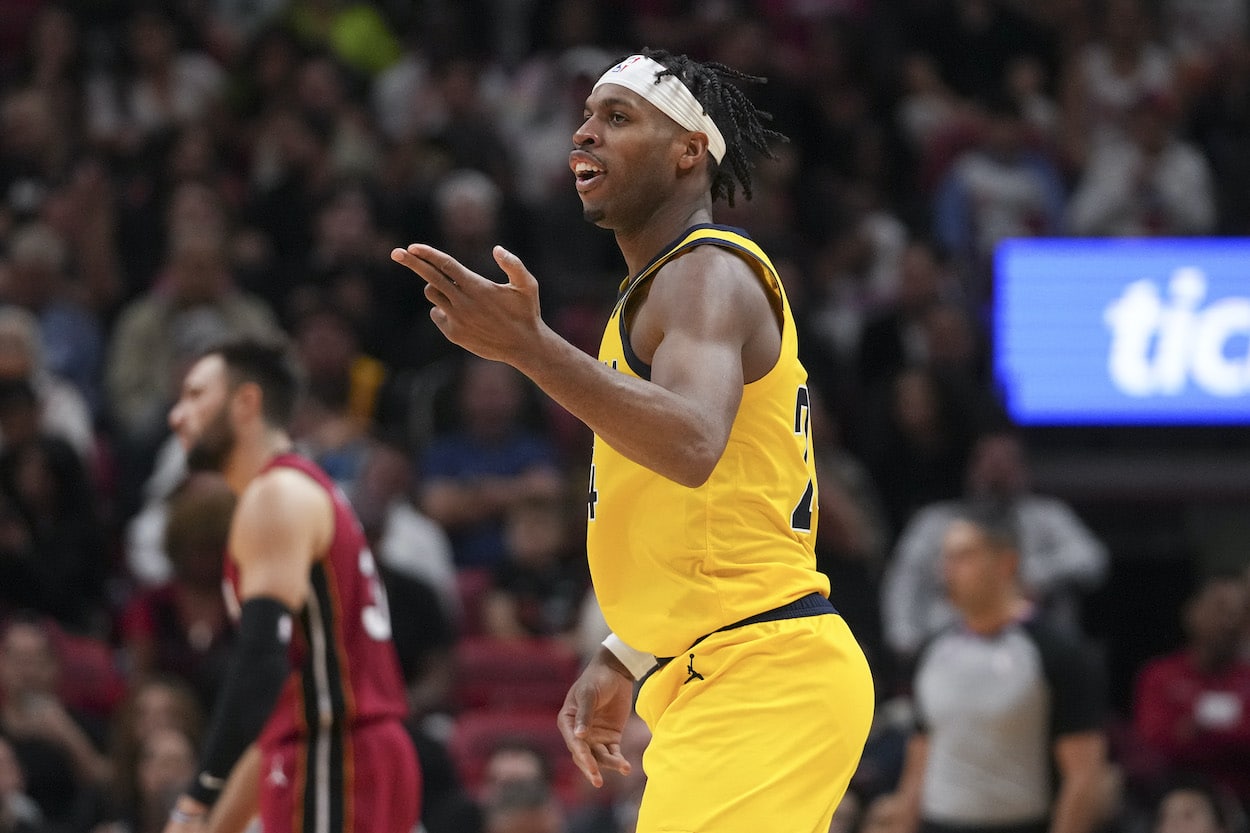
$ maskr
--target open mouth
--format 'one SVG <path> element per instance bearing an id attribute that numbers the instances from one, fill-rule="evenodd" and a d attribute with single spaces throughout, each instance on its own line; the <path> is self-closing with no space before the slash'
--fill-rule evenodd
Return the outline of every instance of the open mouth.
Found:
<path id="1" fill-rule="evenodd" d="M 573 169 L 579 190 L 590 186 L 604 176 L 603 169 L 588 161 L 579 160 L 573 165 Z"/>

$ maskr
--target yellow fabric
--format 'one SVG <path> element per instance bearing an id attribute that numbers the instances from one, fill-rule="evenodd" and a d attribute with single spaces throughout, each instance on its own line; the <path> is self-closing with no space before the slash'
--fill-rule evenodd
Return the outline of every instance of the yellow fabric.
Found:
<path id="1" fill-rule="evenodd" d="M 376 414 L 379 394 L 386 377 L 386 367 L 378 360 L 362 354 L 353 361 L 350 371 L 350 387 L 348 405 L 348 414 L 354 420 L 362 424 L 369 424 Z"/>
<path id="2" fill-rule="evenodd" d="M 840 616 L 829 614 L 750 625 L 711 636 L 651 675 L 641 686 L 636 710 L 652 729 L 653 737 L 643 757 L 647 780 L 636 833 L 758 833 L 769 830 L 790 833 L 827 833 L 832 815 L 856 769 L 871 725 L 874 697 L 871 677 L 863 654 Z M 691 678 L 691 667 L 703 678 Z"/>
<path id="3" fill-rule="evenodd" d="M 705 485 L 687 488 L 631 461 L 595 437 L 587 544 L 596 593 L 608 625 L 630 646 L 660 656 L 677 655 L 702 636 L 741 619 L 780 606 L 812 592 L 830 593 L 827 579 L 815 569 L 816 494 L 807 405 L 806 372 L 798 359 L 794 320 L 774 266 L 754 243 L 738 231 L 718 226 L 696 226 L 625 286 L 605 331 L 598 358 L 619 371 L 636 376 L 649 374 L 649 367 L 630 367 L 619 319 L 630 298 L 665 263 L 698 245 L 718 245 L 738 254 L 753 267 L 783 313 L 782 343 L 778 362 L 762 379 L 747 385 L 723 456 Z"/>

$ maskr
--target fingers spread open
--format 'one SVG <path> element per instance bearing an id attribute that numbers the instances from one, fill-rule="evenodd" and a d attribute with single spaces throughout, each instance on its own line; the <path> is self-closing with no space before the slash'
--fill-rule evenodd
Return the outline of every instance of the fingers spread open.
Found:
<path id="1" fill-rule="evenodd" d="M 405 249 L 395 248 L 391 254 L 392 260 L 407 267 L 425 280 L 430 285 L 439 287 L 446 295 L 461 287 L 463 282 L 456 277 L 469 274 L 452 256 L 420 244 L 414 244 Z"/>

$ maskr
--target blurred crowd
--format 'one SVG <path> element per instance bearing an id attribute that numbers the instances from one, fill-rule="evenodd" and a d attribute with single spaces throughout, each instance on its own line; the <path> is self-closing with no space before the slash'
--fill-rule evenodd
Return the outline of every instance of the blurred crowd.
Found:
<path id="1" fill-rule="evenodd" d="M 813 391 L 820 485 L 819 566 L 872 661 L 882 707 L 862 767 L 834 830 L 901 833 L 897 788 L 914 719 L 913 676 L 928 640 L 960 619 L 941 566 L 950 523 L 969 502 L 1011 508 L 1018 531 L 1020 591 L 1041 618 L 1105 656 L 1117 648 L 1085 638 L 1089 597 L 1105 583 L 1113 554 L 1070 505 L 1032 489 L 1027 438 L 1009 422 L 995 395 L 988 358 L 993 249 L 1006 237 L 1246 235 L 1250 232 L 1250 16 L 1244 0 L 286 0 L 4 0 L 0 20 L 0 755 L 0 832 L 156 832 L 186 778 L 233 639 L 220 591 L 221 553 L 234 498 L 215 477 L 189 474 L 165 418 L 189 359 L 224 334 L 285 334 L 302 362 L 308 383 L 295 437 L 351 497 L 385 573 L 424 771 L 428 833 L 613 833 L 631 830 L 640 777 L 616 779 L 598 793 L 578 786 L 553 725 L 569 674 L 605 634 L 580 552 L 590 435 L 506 366 L 465 357 L 434 329 L 418 282 L 388 259 L 392 246 L 429 241 L 486 275 L 498 276 L 489 249 L 498 242 L 519 255 L 539 280 L 545 319 L 592 353 L 625 269 L 610 235 L 583 222 L 566 158 L 591 83 L 617 58 L 646 44 L 769 78 L 746 89 L 790 139 L 755 168 L 751 199 L 718 208 L 717 222 L 745 227 L 779 265 L 794 305 Z M 1250 796 L 1250 573 L 1203 577 L 1183 609 L 1141 624 L 1185 636 L 1173 654 L 1143 665 L 1131 692 L 1091 694 L 1115 774 L 1099 829 L 1132 833 L 1244 833 Z M 638 760 L 647 729 L 633 725 L 626 753 Z"/>

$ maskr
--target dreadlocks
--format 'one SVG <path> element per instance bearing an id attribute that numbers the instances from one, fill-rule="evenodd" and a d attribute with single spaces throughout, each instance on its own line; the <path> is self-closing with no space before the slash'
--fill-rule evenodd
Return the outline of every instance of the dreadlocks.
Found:
<path id="1" fill-rule="evenodd" d="M 667 67 L 661 75 L 671 75 L 684 84 L 724 134 L 726 145 L 725 159 L 719 164 L 712 162 L 711 193 L 713 200 L 725 197 L 731 207 L 734 203 L 736 184 L 740 184 L 747 199 L 752 198 L 751 175 L 754 164 L 748 153 L 748 147 L 769 159 L 776 158 L 769 144 L 774 141 L 789 142 L 788 136 L 763 126 L 763 122 L 773 120 L 770 113 L 759 110 L 741 90 L 729 81 L 744 81 L 754 83 L 766 83 L 766 78 L 746 74 L 716 62 L 699 63 L 684 55 L 675 55 L 663 50 L 642 49 L 642 54 Z"/>

